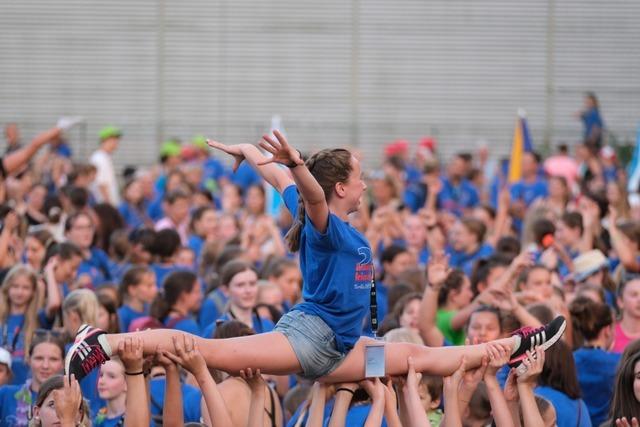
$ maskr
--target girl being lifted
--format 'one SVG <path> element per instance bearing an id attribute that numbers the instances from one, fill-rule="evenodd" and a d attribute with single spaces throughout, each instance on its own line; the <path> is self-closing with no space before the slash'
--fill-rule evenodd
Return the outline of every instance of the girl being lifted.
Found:
<path id="1" fill-rule="evenodd" d="M 359 161 L 346 149 L 326 149 L 318 152 L 304 162 L 299 152 L 288 144 L 283 135 L 276 131 L 275 138 L 266 135 L 259 145 L 273 156 L 267 159 L 254 145 L 246 144 L 227 146 L 215 141 L 209 141 L 210 146 L 232 155 L 235 159 L 234 170 L 243 161 L 247 161 L 280 193 L 296 221 L 286 237 L 291 250 L 300 252 L 300 263 L 304 281 L 303 301 L 282 317 L 273 332 L 229 339 L 212 339 L 196 338 L 193 346 L 191 337 L 184 337 L 186 351 L 201 351 L 209 367 L 234 373 L 249 367 L 267 374 L 280 375 L 298 373 L 308 378 L 334 382 L 358 381 L 365 377 L 365 344 L 373 342 L 371 338 L 361 337 L 363 321 L 370 308 L 373 267 L 370 247 L 365 237 L 348 223 L 348 215 L 357 210 L 366 185 L 363 181 Z M 143 340 L 145 354 L 155 354 L 157 348 L 172 351 L 174 340 L 183 339 L 184 332 L 172 330 L 153 330 L 124 334 L 107 335 L 102 331 L 84 324 L 78 331 L 76 340 L 65 361 L 66 372 L 79 380 L 109 358 L 122 340 L 136 337 Z M 486 353 L 485 345 L 433 348 L 405 343 L 386 343 L 385 362 L 387 375 L 404 375 L 408 371 L 407 358 L 412 357 L 417 371 L 446 376 L 457 370 L 464 356 L 467 367 L 479 366 Z M 566 325 L 564 318 L 559 317 L 545 327 L 517 331 L 514 336 L 496 341 L 511 352 L 510 366 L 517 366 L 536 345 L 547 349 L 561 337 Z M 429 269 L 429 282 L 436 283 L 445 278 L 449 270 L 444 257 L 436 257 Z M 287 166 L 291 172 L 292 178 L 275 163 Z"/>

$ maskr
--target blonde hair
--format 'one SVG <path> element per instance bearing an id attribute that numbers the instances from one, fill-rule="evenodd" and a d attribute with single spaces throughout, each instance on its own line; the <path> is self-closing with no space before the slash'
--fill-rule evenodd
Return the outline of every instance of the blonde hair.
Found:
<path id="1" fill-rule="evenodd" d="M 99 308 L 99 302 L 94 292 L 87 289 L 77 289 L 68 294 L 63 302 L 62 309 L 64 313 L 74 312 L 78 314 L 82 323 L 84 323 L 95 326 L 97 324 L 97 320 Z"/>
<path id="2" fill-rule="evenodd" d="M 9 300 L 9 289 L 17 277 L 25 276 L 30 281 L 33 293 L 26 310 L 24 324 L 22 331 L 24 334 L 24 353 L 25 361 L 29 356 L 29 351 L 35 330 L 39 327 L 37 312 L 40 307 L 40 301 L 37 284 L 37 277 L 36 273 L 30 266 L 23 264 L 18 264 L 11 268 L 5 277 L 0 288 L 0 323 L 6 323 L 11 310 L 11 303 Z"/>

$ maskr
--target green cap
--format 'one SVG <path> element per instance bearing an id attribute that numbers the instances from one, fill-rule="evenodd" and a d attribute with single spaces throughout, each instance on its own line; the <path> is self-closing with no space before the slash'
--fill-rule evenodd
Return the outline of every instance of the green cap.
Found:
<path id="1" fill-rule="evenodd" d="M 118 128 L 114 126 L 106 126 L 100 130 L 99 135 L 100 141 L 102 141 L 106 140 L 110 138 L 119 138 L 123 135 L 122 131 Z"/>
<path id="2" fill-rule="evenodd" d="M 168 157 L 179 156 L 181 153 L 181 147 L 179 143 L 174 140 L 168 140 L 162 144 L 160 151 L 160 156 Z"/>
<path id="3" fill-rule="evenodd" d="M 192 139 L 192 143 L 195 147 L 200 149 L 203 150 L 208 150 L 207 138 L 205 136 L 201 135 L 197 135 Z"/>

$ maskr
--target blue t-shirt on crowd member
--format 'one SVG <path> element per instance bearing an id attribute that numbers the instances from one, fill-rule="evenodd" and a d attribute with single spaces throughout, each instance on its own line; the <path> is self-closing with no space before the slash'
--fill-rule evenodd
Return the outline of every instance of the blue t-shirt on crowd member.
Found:
<path id="1" fill-rule="evenodd" d="M 77 278 L 87 275 L 91 278 L 91 283 L 94 287 L 113 280 L 111 261 L 105 252 L 98 248 L 94 247 L 90 249 L 90 254 L 89 258 L 83 260 L 80 265 L 77 272 Z"/>
<path id="2" fill-rule="evenodd" d="M 123 304 L 117 311 L 118 316 L 119 320 L 120 332 L 129 332 L 129 327 L 132 321 L 138 318 L 144 317 L 149 315 L 149 306 L 146 304 L 142 311 L 137 311 L 127 304 Z"/>
<path id="3" fill-rule="evenodd" d="M 183 400 L 183 412 L 184 422 L 199 422 L 201 417 L 201 408 L 200 404 L 202 395 L 199 389 L 190 385 L 183 384 L 181 385 Z M 150 402 L 151 416 L 162 416 L 165 398 L 166 377 L 155 377 L 149 383 Z"/>
<path id="4" fill-rule="evenodd" d="M 253 168 L 248 162 L 241 163 L 236 172 L 230 174 L 230 178 L 231 182 L 236 185 L 240 187 L 243 191 L 246 190 L 253 185 L 261 185 L 263 182 L 262 177 Z"/>
<path id="5" fill-rule="evenodd" d="M 203 238 L 197 235 L 192 234 L 188 237 L 188 241 L 187 246 L 189 248 L 194 252 L 196 260 L 199 261 L 201 256 L 202 250 L 204 246 L 204 242 L 205 242 Z"/>
<path id="6" fill-rule="evenodd" d="M 147 210 L 147 214 L 154 222 L 158 221 L 165 216 L 163 208 L 164 190 L 162 190 L 155 195 L 148 205 Z"/>
<path id="7" fill-rule="evenodd" d="M 362 324 L 369 308 L 371 279 L 373 274 L 372 253 L 366 238 L 352 226 L 330 212 L 325 233 L 320 233 L 307 216 L 300 238 L 300 263 L 304 284 L 302 294 L 304 301 L 292 309 L 320 317 L 335 333 L 337 351 L 344 352 L 351 350 L 362 333 Z M 291 214 L 295 217 L 297 209 L 297 190 L 294 184 L 284 190 L 283 198 Z"/>
<path id="8" fill-rule="evenodd" d="M 203 300 L 198 316 L 198 324 L 203 331 L 212 323 L 221 316 L 225 309 L 228 299 L 228 298 L 219 287 L 209 293 Z"/>
<path id="9" fill-rule="evenodd" d="M 356 405 L 352 405 L 349 409 L 346 416 L 345 423 L 346 426 L 364 426 L 372 406 L 369 402 L 368 404 Z M 384 416 L 380 427 L 386 427 L 387 425 L 386 419 Z"/>
<path id="10" fill-rule="evenodd" d="M 36 401 L 37 393 L 31 390 L 29 383 L 17 385 L 5 385 L 0 387 L 0 427 L 7 427 L 24 426 L 28 425 L 28 417 L 31 403 Z"/>
<path id="11" fill-rule="evenodd" d="M 113 418 L 107 418 L 106 415 L 98 413 L 93 419 L 92 426 L 95 427 L 115 427 L 123 425 L 124 419 L 124 414 Z"/>
<path id="12" fill-rule="evenodd" d="M 424 206 L 428 192 L 427 186 L 420 182 L 408 182 L 405 188 L 403 196 L 403 201 L 404 205 L 410 209 L 414 213 L 416 212 Z"/>
<path id="13" fill-rule="evenodd" d="M 304 426 L 308 425 L 307 424 L 309 413 L 309 407 L 303 403 L 296 410 L 295 412 L 289 420 L 286 425 L 286 427 L 294 427 L 298 425 Z M 324 408 L 323 417 L 323 426 L 326 426 L 331 416 L 335 402 L 335 398 L 330 398 L 326 403 Z M 298 422 L 302 415 L 302 422 L 298 424 Z"/>
<path id="14" fill-rule="evenodd" d="M 143 203 L 139 208 L 127 202 L 123 202 L 119 205 L 118 210 L 122 216 L 129 229 L 135 229 L 141 227 L 145 225 L 145 219 L 148 219 L 146 212 L 147 212 L 147 204 Z"/>
<path id="15" fill-rule="evenodd" d="M 470 254 L 455 250 L 449 247 L 446 251 L 449 256 L 449 266 L 460 269 L 469 277 L 471 276 L 475 262 L 480 259 L 488 257 L 492 255 L 494 251 L 493 247 L 487 244 L 481 244 L 476 251 Z"/>
<path id="16" fill-rule="evenodd" d="M 252 328 L 257 334 L 262 333 L 272 332 L 275 326 L 271 320 L 260 317 L 255 313 L 252 316 Z M 212 338 L 215 332 L 218 322 L 224 322 L 236 319 L 228 312 L 222 315 L 214 322 L 208 325 L 204 330 L 202 334 L 203 338 Z"/>
<path id="17" fill-rule="evenodd" d="M 25 345 L 25 337 L 24 330 L 25 314 L 9 314 L 6 323 L 0 325 L 0 347 L 4 348 L 14 356 L 19 357 L 24 355 Z"/>
<path id="18" fill-rule="evenodd" d="M 151 268 L 155 274 L 156 278 L 156 283 L 159 289 L 163 287 L 164 281 L 166 277 L 171 273 L 177 271 L 182 271 L 187 270 L 183 267 L 178 266 L 171 264 L 173 265 L 163 265 L 155 263 L 151 264 Z"/>
<path id="19" fill-rule="evenodd" d="M 473 208 L 478 205 L 480 201 L 478 193 L 476 189 L 470 181 L 463 179 L 456 185 L 448 178 L 441 178 L 442 184 L 442 188 L 437 197 L 437 205 L 439 209 L 445 210 L 454 214 L 457 216 L 462 216 L 465 209 Z"/>
<path id="20" fill-rule="evenodd" d="M 511 201 L 520 200 L 528 207 L 538 198 L 544 198 L 548 196 L 548 186 L 546 180 L 537 178 L 534 182 L 526 182 L 523 180 L 518 181 L 513 184 L 510 189 Z"/>
<path id="21" fill-rule="evenodd" d="M 553 405 L 556 411 L 557 419 L 556 423 L 558 427 L 592 427 L 591 421 L 587 406 L 582 399 L 572 399 L 561 391 L 545 386 L 540 386 L 535 388 L 534 393 L 550 401 Z"/>
<path id="22" fill-rule="evenodd" d="M 164 326 L 170 329 L 174 329 L 193 334 L 194 335 L 201 336 L 201 330 L 194 318 L 190 316 L 184 317 L 168 317 L 163 321 Z"/>
<path id="23" fill-rule="evenodd" d="M 596 127 L 602 129 L 604 126 L 603 121 L 597 108 L 590 108 L 584 112 L 581 116 L 584 126 L 584 137 L 586 140 Z"/>
<path id="24" fill-rule="evenodd" d="M 583 393 L 583 399 L 588 408 L 593 426 L 598 426 L 608 419 L 608 413 L 613 395 L 616 373 L 619 362 L 622 354 L 608 352 L 598 348 L 583 348 L 576 350 L 573 354 L 577 371 L 578 382 Z"/>

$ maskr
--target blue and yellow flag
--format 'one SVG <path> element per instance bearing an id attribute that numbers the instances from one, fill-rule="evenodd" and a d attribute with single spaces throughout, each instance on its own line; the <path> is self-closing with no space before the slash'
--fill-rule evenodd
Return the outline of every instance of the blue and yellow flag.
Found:
<path id="1" fill-rule="evenodd" d="M 511 152 L 509 163 L 508 183 L 514 183 L 521 179 L 522 173 L 522 159 L 524 153 L 533 151 L 532 142 L 525 114 L 523 110 L 519 110 L 514 133 Z"/>

